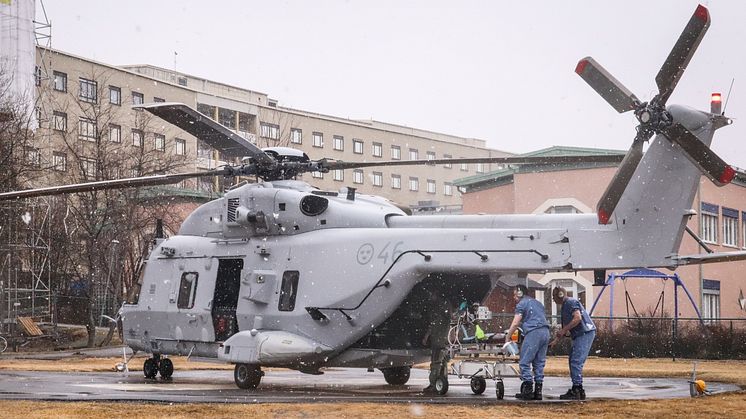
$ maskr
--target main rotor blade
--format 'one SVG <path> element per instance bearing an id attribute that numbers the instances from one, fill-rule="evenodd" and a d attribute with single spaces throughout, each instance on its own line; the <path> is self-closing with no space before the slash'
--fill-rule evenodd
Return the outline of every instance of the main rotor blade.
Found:
<path id="1" fill-rule="evenodd" d="M 576 67 L 575 72 L 582 78 L 614 108 L 617 112 L 622 113 L 636 109 L 640 102 L 635 95 L 591 57 L 586 57 L 579 61 Z"/>
<path id="2" fill-rule="evenodd" d="M 356 168 L 390 166 L 404 166 L 454 164 L 485 163 L 508 164 L 543 164 L 594 163 L 617 163 L 621 161 L 623 156 L 619 155 L 586 155 L 584 156 L 539 156 L 523 157 L 519 156 L 505 157 L 467 158 L 443 159 L 419 160 L 405 160 L 362 162 L 349 162 L 329 160 L 321 160 L 317 162 L 321 169 L 334 170 L 352 169 Z"/>
<path id="3" fill-rule="evenodd" d="M 264 167 L 274 165 L 275 161 L 267 155 L 258 147 L 224 126 L 184 104 L 178 103 L 155 103 L 144 105 L 135 106 L 132 108 L 141 108 L 180 128 L 214 148 L 231 157 L 240 157 L 250 156 L 257 165 Z"/>
<path id="4" fill-rule="evenodd" d="M 612 180 L 599 201 L 597 208 L 598 219 L 600 224 L 608 224 L 611 216 L 639 164 L 643 155 L 643 150 L 644 138 L 637 136 L 631 147 L 625 155 Z"/>
<path id="5" fill-rule="evenodd" d="M 100 190 L 173 184 L 185 179 L 200 177 L 211 177 L 228 175 L 232 172 L 228 168 L 216 170 L 164 175 L 158 175 L 134 178 L 100 181 L 69 185 L 48 187 L 18 191 L 0 193 L 0 201 L 29 198 L 33 197 L 57 195 L 71 193 L 96 191 Z"/>
<path id="6" fill-rule="evenodd" d="M 714 183 L 719 186 L 723 186 L 731 182 L 735 176 L 736 171 L 707 146 L 697 138 L 694 134 L 681 124 L 677 123 L 666 130 L 663 134 L 671 141 L 680 146 L 687 158 L 693 163 Z"/>
<path id="7" fill-rule="evenodd" d="M 664 105 L 672 93 L 700 43 L 708 29 L 710 24 L 710 16 L 707 8 L 699 4 L 683 31 L 655 78 L 660 93 L 656 96 L 658 103 Z"/>

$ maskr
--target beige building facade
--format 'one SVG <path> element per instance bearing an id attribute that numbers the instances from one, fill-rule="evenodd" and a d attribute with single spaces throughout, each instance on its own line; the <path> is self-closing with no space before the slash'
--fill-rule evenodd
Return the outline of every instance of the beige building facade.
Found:
<path id="1" fill-rule="evenodd" d="M 162 159 L 172 155 L 185 156 L 185 161 L 171 172 L 212 168 L 225 163 L 211 150 L 192 136 L 145 112 L 131 109 L 131 105 L 156 102 L 180 102 L 197 109 L 261 147 L 285 146 L 302 150 L 312 159 L 326 158 L 347 161 L 417 160 L 470 157 L 495 157 L 512 155 L 506 152 L 487 148 L 484 141 L 370 120 L 353 120 L 301 110 L 282 107 L 266 94 L 148 65 L 113 66 L 44 47 L 37 47 L 38 111 L 42 130 L 37 151 L 40 164 L 59 167 L 65 158 L 63 173 L 78 164 L 60 152 L 60 137 L 78 137 L 82 142 L 99 140 L 121 143 L 124 154 L 138 147 L 160 151 Z M 498 166 L 487 164 L 449 164 L 428 166 L 387 167 L 303 174 L 302 179 L 322 189 L 338 190 L 342 187 L 356 187 L 360 193 L 380 195 L 401 204 L 437 208 L 453 207 L 461 209 L 460 191 L 453 185 L 453 180 L 471 175 L 485 173 Z M 214 188 L 209 180 L 183 182 L 180 187 L 208 192 Z M 130 173 L 106 174 L 103 178 L 138 176 L 137 170 Z"/>

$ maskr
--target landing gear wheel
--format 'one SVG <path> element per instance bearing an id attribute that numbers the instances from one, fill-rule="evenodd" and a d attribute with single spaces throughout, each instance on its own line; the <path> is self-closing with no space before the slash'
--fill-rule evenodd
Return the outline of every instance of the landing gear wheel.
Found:
<path id="1" fill-rule="evenodd" d="M 163 379 L 170 379 L 173 374 L 174 370 L 173 364 L 171 360 L 167 358 L 163 358 L 159 363 L 158 370 L 160 374 Z"/>
<path id="2" fill-rule="evenodd" d="M 154 379 L 158 372 L 158 365 L 154 359 L 150 358 L 146 359 L 143 365 L 143 369 L 144 377 L 150 379 Z"/>
<path id="3" fill-rule="evenodd" d="M 435 382 L 435 389 L 438 395 L 445 395 L 448 391 L 449 386 L 447 378 L 447 376 L 443 375 L 439 377 L 438 377 Z"/>
<path id="4" fill-rule="evenodd" d="M 470 386 L 473 393 L 477 395 L 483 394 L 486 389 L 486 381 L 484 378 L 480 377 L 472 377 L 470 382 Z"/>
<path id="5" fill-rule="evenodd" d="M 382 372 L 387 383 L 391 385 L 403 385 L 407 383 L 410 377 L 411 367 L 407 366 L 397 367 L 385 368 L 381 369 Z"/>
<path id="6" fill-rule="evenodd" d="M 505 392 L 504 383 L 501 381 L 497 381 L 496 384 L 496 395 L 498 400 L 502 400 L 504 397 Z"/>
<path id="7" fill-rule="evenodd" d="M 234 380 L 237 386 L 242 389 L 254 389 L 259 385 L 261 378 L 264 374 L 259 365 L 247 364 L 241 363 L 235 365 L 234 372 Z"/>

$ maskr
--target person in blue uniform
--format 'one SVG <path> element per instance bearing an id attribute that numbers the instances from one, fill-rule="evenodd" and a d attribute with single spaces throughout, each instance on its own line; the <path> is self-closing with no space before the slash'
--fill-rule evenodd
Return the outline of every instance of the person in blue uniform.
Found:
<path id="1" fill-rule="evenodd" d="M 561 287 L 555 287 L 552 292 L 553 301 L 561 307 L 561 318 L 562 328 L 557 332 L 555 337 L 549 345 L 553 347 L 569 332 L 572 342 L 572 346 L 569 358 L 569 366 L 572 383 L 572 387 L 564 394 L 559 397 L 564 400 L 585 400 L 586 396 L 583 386 L 582 371 L 596 334 L 596 327 L 580 301 L 574 298 L 569 298 L 565 289 Z"/>
<path id="2" fill-rule="evenodd" d="M 520 366 L 521 384 L 520 392 L 515 395 L 516 399 L 527 400 L 542 400 L 542 391 L 547 348 L 550 337 L 549 325 L 547 321 L 543 304 L 528 295 L 528 288 L 523 285 L 519 285 L 514 288 L 513 296 L 517 303 L 512 323 L 506 334 L 506 342 L 509 342 L 513 333 L 521 325 L 524 336 L 520 351 L 519 366 Z"/>

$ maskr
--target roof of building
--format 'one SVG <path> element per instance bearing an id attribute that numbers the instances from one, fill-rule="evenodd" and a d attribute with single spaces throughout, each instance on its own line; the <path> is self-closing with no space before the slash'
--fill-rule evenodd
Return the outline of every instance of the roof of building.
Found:
<path id="1" fill-rule="evenodd" d="M 528 173 L 583 169 L 605 167 L 615 167 L 618 163 L 601 163 L 589 162 L 584 163 L 542 164 L 518 165 L 511 165 L 506 168 L 500 169 L 486 173 L 458 179 L 454 181 L 454 185 L 471 189 L 480 189 L 486 186 L 492 187 L 511 182 L 514 174 L 519 173 Z M 624 155 L 627 151 L 621 150 L 588 148 L 564 146 L 554 146 L 518 155 L 518 157 L 574 156 L 609 155 Z"/>

